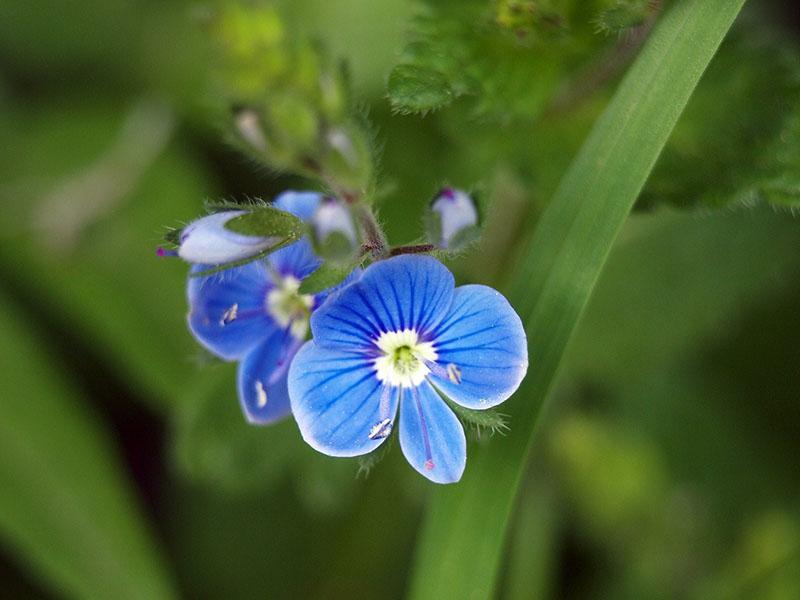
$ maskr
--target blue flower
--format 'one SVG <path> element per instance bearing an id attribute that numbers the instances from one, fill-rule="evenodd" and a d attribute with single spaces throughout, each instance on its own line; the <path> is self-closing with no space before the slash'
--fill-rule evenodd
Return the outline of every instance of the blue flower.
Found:
<path id="1" fill-rule="evenodd" d="M 358 281 L 335 293 L 310 318 L 313 339 L 300 349 L 289 370 L 289 390 L 293 413 L 304 439 L 319 452 L 334 456 L 355 456 L 374 451 L 391 432 L 399 413 L 399 437 L 403 453 L 415 469 L 434 482 L 447 483 L 459 481 L 466 463 L 466 444 L 463 426 L 442 397 L 469 409 L 488 409 L 504 401 L 517 389 L 527 370 L 527 342 L 520 319 L 504 297 L 489 287 L 469 284 L 455 289 L 453 276 L 439 261 L 427 256 L 404 255 L 372 264 Z"/>
<path id="2" fill-rule="evenodd" d="M 237 383 L 240 402 L 247 419 L 253 424 L 266 424 L 287 416 L 291 411 L 286 380 L 290 362 L 307 337 L 310 313 L 324 302 L 330 290 L 313 295 L 299 293 L 300 282 L 320 265 L 307 238 L 303 239 L 277 251 L 265 258 L 206 277 L 189 277 L 187 290 L 189 306 L 188 323 L 192 334 L 212 353 L 225 360 L 239 360 Z M 308 192 L 285 192 L 276 199 L 275 207 L 292 213 L 305 220 L 311 219 L 321 200 L 320 194 Z M 195 265 L 192 270 L 196 273 L 208 269 L 210 265 Z M 354 272 L 344 283 L 357 277 Z"/>

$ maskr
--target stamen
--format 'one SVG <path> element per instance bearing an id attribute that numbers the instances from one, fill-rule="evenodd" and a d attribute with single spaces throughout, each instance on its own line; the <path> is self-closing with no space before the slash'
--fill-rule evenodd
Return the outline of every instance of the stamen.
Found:
<path id="1" fill-rule="evenodd" d="M 392 431 L 392 419 L 386 418 L 373 425 L 369 432 L 368 437 L 370 440 L 383 439 L 389 436 Z"/>
<path id="2" fill-rule="evenodd" d="M 179 253 L 175 250 L 166 249 L 160 246 L 156 250 L 157 257 L 177 257 Z"/>
<path id="3" fill-rule="evenodd" d="M 423 467 L 427 470 L 433 470 L 435 466 L 432 456 L 428 431 L 426 422 L 420 400 L 418 389 L 413 386 L 412 392 L 418 411 L 425 450 L 426 460 Z"/>
<path id="4" fill-rule="evenodd" d="M 379 412 L 380 420 L 371 427 L 367 437 L 372 440 L 386 438 L 391 434 L 393 427 L 393 421 L 390 417 L 389 413 L 390 409 L 389 405 L 389 401 L 391 390 L 391 386 L 383 384 L 382 388 L 379 406 Z"/>
<path id="5" fill-rule="evenodd" d="M 257 404 L 259 408 L 264 408 L 266 405 L 268 400 L 266 391 L 261 381 L 256 379 L 255 384 L 255 388 L 257 396 Z"/>
<path id="6" fill-rule="evenodd" d="M 219 322 L 220 326 L 225 326 L 237 319 L 238 315 L 238 303 L 234 303 L 234 304 L 224 311 Z"/>
<path id="7" fill-rule="evenodd" d="M 448 363 L 446 370 L 448 379 L 453 383 L 460 384 L 462 380 L 462 376 L 461 369 L 457 365 L 453 363 Z"/>

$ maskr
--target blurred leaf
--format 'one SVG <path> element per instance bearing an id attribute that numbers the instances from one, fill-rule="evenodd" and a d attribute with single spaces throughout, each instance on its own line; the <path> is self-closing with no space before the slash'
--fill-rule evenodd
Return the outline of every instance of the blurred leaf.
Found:
<path id="1" fill-rule="evenodd" d="M 174 445 L 173 451 L 179 467 L 194 480 L 232 492 L 239 492 L 271 489 L 287 475 L 298 454 L 304 451 L 294 424 L 290 419 L 279 424 L 261 427 L 250 425 L 243 415 L 236 393 L 236 375 L 233 363 L 200 369 L 189 377 L 184 397 L 176 414 Z"/>
<path id="2" fill-rule="evenodd" d="M 78 395 L 51 366 L 58 358 L 45 352 L 46 341 L 15 317 L 21 314 L 4 297 L 0 297 L 0 378 L 3 382 L 4 396 L 0 409 L 0 527 L 3 537 L 37 571 L 47 578 L 52 588 L 67 596 L 117 599 L 126 598 L 171 598 L 177 595 L 165 571 L 159 551 L 150 535 L 107 433 Z"/>
<path id="3" fill-rule="evenodd" d="M 513 285 L 511 298 L 526 324 L 532 353 L 531 368 L 516 402 L 510 402 L 512 434 L 480 452 L 472 452 L 470 465 L 460 484 L 435 491 L 421 536 L 411 587 L 412 598 L 436 598 L 444 596 L 490 595 L 494 587 L 509 516 L 539 412 L 555 377 L 565 349 L 619 231 L 690 96 L 744 2 L 740 0 L 682 0 L 664 16 L 585 143 L 541 219 Z M 528 396 L 523 406 L 518 399 Z"/>
<path id="4" fill-rule="evenodd" d="M 508 600 L 526 600 L 533 598 L 543 600 L 554 597 L 556 573 L 558 565 L 558 548 L 560 519 L 558 498 L 545 484 L 539 482 L 529 484 L 521 497 L 520 507 L 516 515 L 508 561 L 508 571 L 501 598 Z"/>
<path id="5" fill-rule="evenodd" d="M 33 304 L 89 350 L 95 352 L 123 375 L 138 383 L 137 392 L 158 407 L 169 406 L 180 393 L 191 370 L 190 357 L 196 347 L 181 316 L 186 312 L 185 287 L 186 265 L 180 261 L 156 258 L 155 250 L 165 226 L 196 215 L 204 197 L 214 191 L 198 164 L 176 149 L 164 148 L 143 165 L 130 160 L 107 163 L 105 178 L 113 187 L 89 186 L 90 195 L 56 194 L 71 187 L 67 183 L 103 162 L 111 146 L 145 144 L 146 128 L 140 127 L 128 139 L 120 113 L 108 108 L 100 110 L 84 104 L 80 107 L 65 105 L 35 114 L 19 111 L 8 133 L 14 141 L 13 146 L 0 148 L 0 203 L 0 269 L 5 280 L 14 282 Z M 42 221 L 42 210 L 53 197 L 70 218 L 62 221 Z M 153 332 L 160 332 L 154 348 Z M 62 234 L 58 224 L 69 225 Z"/>
<path id="6" fill-rule="evenodd" d="M 664 202 L 680 206 L 718 208 L 733 205 L 753 206 L 759 203 L 768 203 L 780 208 L 800 208 L 800 50 L 796 42 L 776 33 L 772 23 L 760 23 L 753 18 L 743 22 L 734 35 L 725 42 L 678 124 L 640 200 L 642 207 Z"/>
<path id="7" fill-rule="evenodd" d="M 388 80 L 388 92 L 392 108 L 398 112 L 405 114 L 416 113 L 425 113 L 446 106 L 453 98 L 453 93 L 445 76 L 440 72 L 431 68 L 412 65 L 398 65 L 392 71 Z"/>
<path id="8" fill-rule="evenodd" d="M 328 288 L 336 286 L 344 280 L 360 263 L 360 261 L 350 265 L 342 266 L 329 262 L 324 263 L 301 283 L 298 293 L 305 294 L 315 294 Z"/>

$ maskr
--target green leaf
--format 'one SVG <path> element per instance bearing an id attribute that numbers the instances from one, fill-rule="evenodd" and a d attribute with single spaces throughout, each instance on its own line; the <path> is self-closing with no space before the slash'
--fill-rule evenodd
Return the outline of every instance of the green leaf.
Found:
<path id="1" fill-rule="evenodd" d="M 675 3 L 663 18 L 583 146 L 542 217 L 518 271 L 510 295 L 526 326 L 531 352 L 531 367 L 522 389 L 508 405 L 512 433 L 486 448 L 473 448 L 466 474 L 460 484 L 435 490 L 418 546 L 410 592 L 411 598 L 489 597 L 494 590 L 509 518 L 538 418 L 567 346 L 619 230 L 632 207 L 691 94 L 745 0 L 683 0 Z"/>
<path id="2" fill-rule="evenodd" d="M 700 206 L 713 209 L 735 205 L 750 207 L 763 202 L 782 208 L 800 207 L 800 57 L 797 44 L 775 32 L 771 23 L 761 23 L 752 17 L 736 28 L 722 46 L 717 57 L 689 103 L 674 132 L 639 201 L 644 207 L 664 202 L 683 207 Z"/>
<path id="3" fill-rule="evenodd" d="M 438 109 L 450 103 L 453 98 L 453 92 L 444 74 L 432 68 L 410 65 L 398 65 L 391 72 L 388 82 L 388 91 L 392 108 L 396 111 L 404 114 L 415 113 L 424 113 Z"/>
<path id="4" fill-rule="evenodd" d="M 343 266 L 329 262 L 325 262 L 309 276 L 302 281 L 299 291 L 302 294 L 315 294 L 321 291 L 335 286 L 342 282 L 361 262 L 356 262 Z"/>
<path id="5" fill-rule="evenodd" d="M 302 220 L 290 213 L 271 206 L 263 206 L 227 221 L 225 227 L 231 231 L 246 235 L 262 237 L 275 237 L 293 239 L 299 239 L 305 231 L 305 226 Z"/>
<path id="6" fill-rule="evenodd" d="M 94 414 L 74 390 L 51 366 L 58 360 L 43 350 L 46 344 L 36 331 L 15 318 L 20 312 L 0 295 L 0 378 L 3 382 L 3 400 L 0 407 L 0 536 L 56 591 L 69 597 L 124 599 L 176 598 L 175 590 L 164 568 L 163 558 L 148 529 L 116 454 L 117 450 Z"/>

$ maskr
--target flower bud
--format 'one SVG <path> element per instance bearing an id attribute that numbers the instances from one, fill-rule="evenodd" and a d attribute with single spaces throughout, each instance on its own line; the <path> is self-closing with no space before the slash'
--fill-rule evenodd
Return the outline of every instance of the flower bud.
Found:
<path id="1" fill-rule="evenodd" d="M 350 260 L 355 255 L 360 243 L 358 234 L 350 208 L 339 199 L 329 197 L 323 199 L 313 216 L 311 220 L 311 233 L 316 253 L 324 259 L 342 262 Z"/>
<path id="2" fill-rule="evenodd" d="M 429 235 L 432 243 L 443 249 L 458 250 L 473 240 L 478 231 L 479 216 L 475 202 L 466 192 L 447 187 L 443 189 L 430 204 Z"/>
<path id="3" fill-rule="evenodd" d="M 226 223 L 230 220 L 248 213 L 242 210 L 232 210 L 215 213 L 196 220 L 188 225 L 180 232 L 178 253 L 179 257 L 191 263 L 217 265 L 245 259 L 255 256 L 273 245 L 277 240 L 272 237 L 252 236 L 235 232 L 226 228 Z"/>

